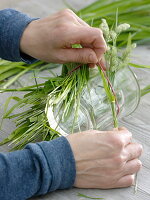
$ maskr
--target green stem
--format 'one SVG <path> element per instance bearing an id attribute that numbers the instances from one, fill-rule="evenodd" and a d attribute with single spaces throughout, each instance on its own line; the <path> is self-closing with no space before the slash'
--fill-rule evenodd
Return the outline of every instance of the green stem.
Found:
<path id="1" fill-rule="evenodd" d="M 104 89 L 105 89 L 106 95 L 110 104 L 112 113 L 114 128 L 118 128 L 118 121 L 117 117 L 116 104 L 116 98 L 113 93 L 109 85 L 107 78 L 106 78 L 104 73 L 103 70 L 102 71 L 100 67 L 98 67 L 103 83 Z"/>
<path id="2" fill-rule="evenodd" d="M 114 128 L 118 128 L 118 122 L 116 110 L 116 106 L 115 101 L 112 101 L 111 103 L 111 107 L 113 119 Z"/>

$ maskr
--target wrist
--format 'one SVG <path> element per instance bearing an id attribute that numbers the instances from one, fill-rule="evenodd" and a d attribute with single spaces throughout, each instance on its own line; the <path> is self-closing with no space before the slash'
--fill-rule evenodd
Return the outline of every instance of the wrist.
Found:
<path id="1" fill-rule="evenodd" d="M 30 54 L 30 48 L 34 47 L 33 46 L 32 41 L 33 28 L 36 20 L 32 21 L 28 24 L 24 30 L 24 32 L 22 34 L 20 41 L 20 50 L 21 54 L 25 54 L 29 56 L 33 56 L 31 55 Z"/>

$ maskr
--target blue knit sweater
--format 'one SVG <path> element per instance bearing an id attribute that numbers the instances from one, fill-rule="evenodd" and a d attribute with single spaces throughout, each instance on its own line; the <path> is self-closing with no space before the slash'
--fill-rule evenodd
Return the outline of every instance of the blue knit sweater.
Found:
<path id="1" fill-rule="evenodd" d="M 42 195 L 55 190 L 60 189 L 64 189 L 72 187 L 74 183 L 76 173 L 75 166 L 75 162 L 73 154 L 70 145 L 65 137 L 61 137 L 49 142 L 43 142 L 34 144 L 30 144 L 26 146 L 24 150 L 8 153 L 0 153 L 0 200 L 25 200 L 33 196 Z M 1 58 L 13 61 L 24 61 L 28 63 L 32 63 L 35 59 L 24 55 L 20 53 L 19 46 L 21 36 L 24 30 L 29 23 L 34 19 L 24 14 L 19 12 L 12 9 L 6 9 L 4 10 L 0 10 L 0 56 Z"/>

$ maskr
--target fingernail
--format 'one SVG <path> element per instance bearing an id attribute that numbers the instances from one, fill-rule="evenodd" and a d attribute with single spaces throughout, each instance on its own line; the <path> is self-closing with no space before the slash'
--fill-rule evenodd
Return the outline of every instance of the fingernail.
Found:
<path id="1" fill-rule="evenodd" d="M 142 163 L 139 159 L 138 162 L 140 166 L 141 167 L 142 167 Z"/>
<path id="2" fill-rule="evenodd" d="M 143 151 L 143 147 L 140 143 L 139 146 L 141 150 L 142 153 Z"/>

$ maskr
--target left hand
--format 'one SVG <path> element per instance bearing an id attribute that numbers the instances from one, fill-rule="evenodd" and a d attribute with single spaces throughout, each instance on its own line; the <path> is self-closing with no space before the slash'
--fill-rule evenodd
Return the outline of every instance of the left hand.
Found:
<path id="1" fill-rule="evenodd" d="M 132 134 L 125 128 L 119 128 L 118 130 L 106 131 L 90 130 L 78 133 L 72 134 L 66 137 L 69 142 L 74 155 L 75 160 L 76 164 L 76 177 L 75 181 L 74 186 L 80 188 L 96 188 L 105 189 L 116 188 L 127 187 L 131 186 L 134 182 L 134 174 L 138 172 L 142 165 L 141 160 L 140 162 L 139 157 L 142 153 L 142 147 L 140 144 L 131 142 L 132 138 Z"/>

